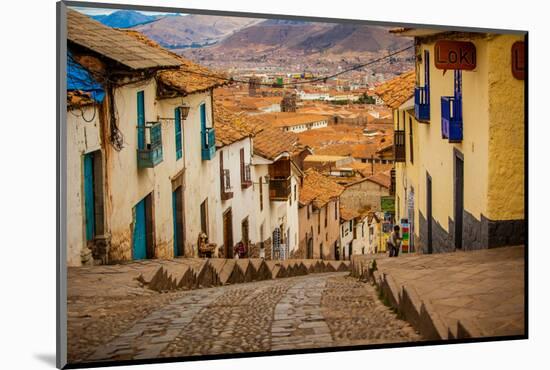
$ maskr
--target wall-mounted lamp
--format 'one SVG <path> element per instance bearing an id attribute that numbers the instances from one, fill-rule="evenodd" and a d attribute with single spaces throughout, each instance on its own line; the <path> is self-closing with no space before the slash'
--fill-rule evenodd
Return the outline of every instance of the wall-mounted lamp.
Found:
<path id="1" fill-rule="evenodd" d="M 188 116 L 190 109 L 190 108 L 187 104 L 178 107 L 180 112 L 180 116 L 181 120 L 186 120 Z"/>

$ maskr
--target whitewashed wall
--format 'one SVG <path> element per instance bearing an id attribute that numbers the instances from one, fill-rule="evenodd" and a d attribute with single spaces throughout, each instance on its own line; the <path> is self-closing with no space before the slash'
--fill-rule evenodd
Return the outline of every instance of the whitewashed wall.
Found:
<path id="1" fill-rule="evenodd" d="M 99 108 L 96 106 L 87 106 L 80 109 L 68 110 L 67 115 L 67 226 L 67 264 L 70 266 L 77 266 L 81 265 L 81 251 L 86 246 L 84 209 L 83 160 L 83 155 L 101 149 L 101 141 L 99 117 Z M 91 120 L 91 123 L 84 120 Z"/>

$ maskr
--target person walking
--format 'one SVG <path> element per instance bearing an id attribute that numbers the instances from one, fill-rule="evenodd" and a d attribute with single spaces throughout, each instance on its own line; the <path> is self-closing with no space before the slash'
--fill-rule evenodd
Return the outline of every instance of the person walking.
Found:
<path id="1" fill-rule="evenodd" d="M 395 225 L 391 234 L 387 242 L 389 247 L 389 257 L 397 257 L 401 246 L 402 238 L 400 234 L 400 227 L 397 225 Z"/>

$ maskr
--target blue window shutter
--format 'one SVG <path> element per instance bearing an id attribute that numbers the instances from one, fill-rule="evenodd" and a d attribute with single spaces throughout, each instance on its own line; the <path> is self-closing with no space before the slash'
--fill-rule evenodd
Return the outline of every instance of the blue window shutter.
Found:
<path id="1" fill-rule="evenodd" d="M 144 99 L 144 91 L 139 91 L 137 94 L 137 121 L 138 129 L 138 149 L 145 149 L 145 122 Z"/>
<path id="2" fill-rule="evenodd" d="M 201 147 L 203 150 L 206 149 L 207 145 L 206 132 L 206 110 L 205 105 L 203 102 L 200 106 L 201 134 Z"/>
<path id="3" fill-rule="evenodd" d="M 183 157 L 182 156 L 182 134 L 180 109 L 179 108 L 175 108 L 175 142 L 176 156 L 176 160 L 178 160 Z"/>
<path id="4" fill-rule="evenodd" d="M 205 103 L 202 103 L 200 106 L 200 113 L 201 125 L 201 129 L 204 131 L 206 128 L 206 107 Z"/>

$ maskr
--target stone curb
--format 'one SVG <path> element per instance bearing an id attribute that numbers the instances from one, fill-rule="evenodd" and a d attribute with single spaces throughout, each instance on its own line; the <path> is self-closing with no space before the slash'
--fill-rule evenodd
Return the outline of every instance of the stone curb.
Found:
<path id="1" fill-rule="evenodd" d="M 373 270 L 371 266 L 371 260 L 368 261 L 356 259 L 352 259 L 350 266 L 351 272 L 351 276 L 365 282 L 370 282 L 376 285 L 391 306 L 398 312 L 427 340 L 436 340 L 457 339 L 477 337 L 482 337 L 482 332 L 473 322 L 467 321 L 457 321 L 449 323 L 442 319 L 429 301 L 421 299 L 415 288 L 404 284 L 398 285 L 389 273 Z"/>

